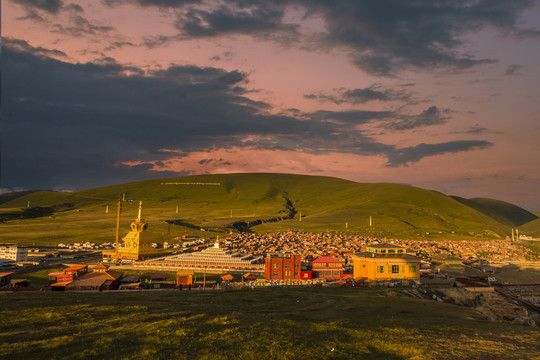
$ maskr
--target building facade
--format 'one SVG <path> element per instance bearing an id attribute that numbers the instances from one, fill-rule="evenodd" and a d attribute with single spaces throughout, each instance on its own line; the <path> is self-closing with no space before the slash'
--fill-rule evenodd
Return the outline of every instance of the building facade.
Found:
<path id="1" fill-rule="evenodd" d="M 312 265 L 313 277 L 323 280 L 332 281 L 340 280 L 343 276 L 343 261 L 332 257 L 326 256 L 322 256 L 312 261 Z"/>
<path id="2" fill-rule="evenodd" d="M 416 279 L 420 279 L 420 259 L 415 256 L 407 254 L 407 248 L 391 244 L 377 244 L 366 247 L 366 252 L 356 254 L 350 257 L 353 261 L 353 275 L 355 279 L 365 279 L 369 281 L 375 280 L 395 280 Z"/>
<path id="3" fill-rule="evenodd" d="M 134 263 L 135 267 L 147 267 L 163 269 L 181 269 L 216 272 L 245 272 L 262 273 L 264 269 L 263 257 L 250 254 L 241 254 L 220 247 L 219 242 L 216 242 L 213 246 L 198 252 L 186 253 L 158 258 L 154 258 Z"/>
<path id="4" fill-rule="evenodd" d="M 19 246 L 18 244 L 0 244 L 0 259 L 11 260 L 16 262 L 21 261 L 28 261 L 28 248 Z"/>
<path id="5" fill-rule="evenodd" d="M 267 255 L 265 262 L 265 279 L 270 280 L 301 280 L 301 255 L 297 254 L 283 254 L 273 253 Z"/>

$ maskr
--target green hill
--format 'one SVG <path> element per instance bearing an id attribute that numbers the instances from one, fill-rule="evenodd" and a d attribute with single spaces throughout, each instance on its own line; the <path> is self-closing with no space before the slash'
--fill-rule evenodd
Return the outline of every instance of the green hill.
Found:
<path id="1" fill-rule="evenodd" d="M 464 199 L 453 195 L 454 199 L 491 217 L 497 221 L 512 227 L 516 227 L 532 221 L 538 218 L 536 215 L 513 204 L 498 200 L 485 198 Z"/>
<path id="2" fill-rule="evenodd" d="M 28 194 L 0 205 L 0 228 L 0 242 L 11 241 L 28 244 L 50 244 L 81 241 L 104 242 L 114 240 L 116 213 L 116 199 L 124 194 L 126 199 L 134 202 L 123 202 L 121 225 L 124 233 L 136 215 L 138 202 L 143 200 L 143 214 L 159 240 L 168 241 L 179 235 L 203 235 L 212 237 L 231 231 L 234 223 L 248 225 L 251 231 L 270 232 L 291 230 L 348 232 L 379 237 L 464 239 L 473 237 L 478 239 L 505 237 L 513 226 L 507 221 L 524 218 L 526 211 L 509 204 L 513 212 L 508 214 L 500 209 L 499 202 L 494 201 L 497 206 L 477 205 L 489 199 L 461 201 L 441 193 L 400 184 L 367 184 L 328 177 L 286 174 L 224 174 L 220 175 L 201 175 L 141 181 L 85 190 L 72 193 L 38 192 Z M 287 198 L 296 215 L 289 220 L 284 211 Z M 503 215 L 495 218 L 494 212 Z"/>

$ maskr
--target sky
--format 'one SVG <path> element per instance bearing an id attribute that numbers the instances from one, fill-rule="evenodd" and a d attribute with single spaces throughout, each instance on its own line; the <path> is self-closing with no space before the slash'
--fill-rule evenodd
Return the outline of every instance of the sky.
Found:
<path id="1" fill-rule="evenodd" d="M 337 1 L 259 0 L 205 1 L 181 0 L 4 0 L 1 4 L 2 46 L 1 168 L 0 187 L 3 192 L 24 189 L 76 190 L 145 179 L 187 175 L 247 172 L 272 172 L 332 176 L 360 182 L 386 182 L 407 184 L 467 198 L 488 197 L 511 202 L 530 210 L 540 211 L 540 1 L 525 0 L 341 0 Z"/>

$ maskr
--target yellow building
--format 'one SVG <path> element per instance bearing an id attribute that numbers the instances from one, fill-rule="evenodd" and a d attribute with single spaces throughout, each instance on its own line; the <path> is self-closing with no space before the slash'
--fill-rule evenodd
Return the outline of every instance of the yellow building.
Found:
<path id="1" fill-rule="evenodd" d="M 354 272 L 354 279 L 363 278 L 369 280 L 387 280 L 410 279 L 420 279 L 420 258 L 406 253 L 407 248 L 391 244 L 375 244 L 366 247 L 366 251 L 352 256 Z"/>
<path id="2" fill-rule="evenodd" d="M 138 215 L 137 219 L 131 223 L 131 230 L 123 239 L 123 246 L 115 250 L 103 251 L 103 259 L 124 260 L 130 260 L 135 261 L 145 259 L 154 255 L 154 256 L 159 252 L 152 247 L 152 239 L 151 235 L 147 230 L 148 226 L 142 218 L 142 200 L 139 204 Z"/>

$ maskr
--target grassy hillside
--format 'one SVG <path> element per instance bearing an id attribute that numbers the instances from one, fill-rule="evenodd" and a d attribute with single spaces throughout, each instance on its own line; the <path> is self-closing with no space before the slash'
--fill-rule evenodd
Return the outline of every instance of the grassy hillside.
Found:
<path id="1" fill-rule="evenodd" d="M 202 235 L 213 237 L 231 230 L 230 226 L 235 222 L 263 221 L 251 230 L 261 232 L 290 230 L 351 232 L 358 234 L 384 237 L 475 239 L 503 237 L 510 233 L 510 225 L 441 193 L 399 184 L 367 184 L 326 177 L 284 174 L 226 174 L 222 175 L 202 175 L 142 181 L 85 190 L 73 193 L 35 192 L 0 205 L 0 218 L 5 219 L 0 225 L 0 241 L 11 241 L 26 244 L 55 244 L 59 242 L 76 242 L 82 240 L 96 242 L 114 241 L 116 201 L 103 199 L 116 199 L 123 194 L 132 202 L 123 202 L 121 226 L 123 235 L 128 229 L 129 223 L 136 217 L 138 201 L 143 201 L 143 215 L 154 232 L 157 241 L 168 241 L 179 235 Z M 293 219 L 271 222 L 266 221 L 283 216 L 286 197 L 298 212 Z M 178 225 L 169 225 L 165 220 L 177 220 Z M 371 215 L 373 226 L 368 226 Z M 29 201 L 31 209 L 26 209 Z"/>
<path id="2" fill-rule="evenodd" d="M 508 226 L 515 227 L 528 223 L 539 218 L 538 216 L 513 204 L 498 200 L 485 198 L 464 199 L 459 197 L 454 196 L 453 198 L 466 205 L 479 211 Z"/>
<path id="3" fill-rule="evenodd" d="M 64 293 L 41 292 L 25 293 L 0 293 L 0 359 L 41 359 L 45 357 L 55 359 L 317 359 L 511 359 L 532 359 L 538 356 L 539 329 L 512 324 L 488 321 L 470 308 L 406 296 L 402 290 L 333 288 L 267 289 L 228 291 L 186 291 Z"/>

